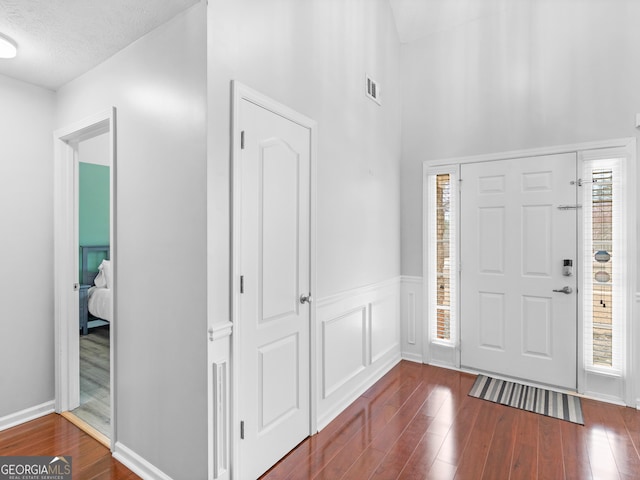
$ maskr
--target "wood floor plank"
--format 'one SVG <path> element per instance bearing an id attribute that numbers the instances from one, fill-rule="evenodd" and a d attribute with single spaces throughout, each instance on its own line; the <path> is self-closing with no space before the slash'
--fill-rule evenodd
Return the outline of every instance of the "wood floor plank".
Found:
<path id="1" fill-rule="evenodd" d="M 457 478 L 457 467 L 446 462 L 438 460 L 436 460 L 431 467 L 424 478 L 428 480 L 451 480 Z M 476 476 L 472 477 L 466 477 L 470 480 L 479 478 Z"/>
<path id="2" fill-rule="evenodd" d="M 12 456 L 16 455 L 33 456 L 71 456 L 73 477 L 79 480 L 102 479 L 132 480 L 140 478 L 113 458 L 109 449 L 104 446 L 58 414 L 50 414 L 10 429 L 0 432 L 0 456 Z"/>
<path id="3" fill-rule="evenodd" d="M 366 449 L 373 440 L 386 429 L 388 425 L 407 401 L 415 402 L 421 405 L 424 400 L 422 387 L 424 387 L 419 374 L 416 374 L 416 369 L 407 369 L 409 372 L 403 382 L 401 382 L 396 390 L 385 396 L 383 406 L 379 396 L 372 400 L 372 404 L 376 404 L 375 414 L 370 416 L 370 421 L 365 422 L 362 427 L 348 441 L 330 462 L 322 467 L 317 475 L 318 479 L 328 478 L 333 479 L 349 469 L 353 463 Z M 301 478 L 293 474 L 292 478 Z"/>
<path id="4" fill-rule="evenodd" d="M 414 452 L 416 447 L 422 439 L 429 424 L 434 419 L 420 411 L 387 452 L 383 460 L 370 477 L 374 479 L 396 478 L 401 472 Z"/>
<path id="5" fill-rule="evenodd" d="M 381 462 L 385 455 L 385 452 L 372 448 L 367 448 L 353 463 L 344 476 L 340 477 L 344 480 L 360 480 L 369 478 L 373 469 Z"/>
<path id="6" fill-rule="evenodd" d="M 352 409 L 348 406 L 349 416 L 340 415 L 337 420 L 341 426 L 337 435 L 325 434 L 323 429 L 316 437 L 320 437 L 317 443 L 313 444 L 309 456 L 303 459 L 299 468 L 290 469 L 286 479 L 307 479 L 310 471 L 316 474 L 332 461 L 343 449 L 352 449 L 351 454 L 343 456 L 348 457 L 355 454 L 359 455 L 370 441 L 371 432 L 385 425 L 395 414 L 399 408 L 393 405 L 398 403 L 400 398 L 405 398 L 412 393 L 420 382 L 413 374 L 406 378 L 401 376 L 402 369 L 397 368 L 395 372 L 400 375 L 401 381 L 390 383 L 394 386 L 378 390 L 378 396 L 366 399 L 360 396 L 361 403 L 358 408 Z M 276 478 L 277 471 L 272 469 L 265 478 Z M 325 430 L 331 431 L 334 421 Z M 282 465 L 292 465 L 285 460 Z"/>
<path id="7" fill-rule="evenodd" d="M 444 436 L 427 432 L 423 435 L 404 466 L 396 477 L 380 475 L 377 480 L 386 480 L 392 478 L 400 478 L 404 480 L 408 480 L 421 479 L 425 478 L 425 473 L 430 471 L 435 461 L 439 451 L 445 438 Z"/>
<path id="8" fill-rule="evenodd" d="M 519 411 L 519 419 L 515 445 L 511 465 L 510 480 L 526 480 L 538 478 L 538 446 L 539 430 L 538 421 L 540 416 L 533 413 L 523 411 Z"/>
<path id="9" fill-rule="evenodd" d="M 563 458 L 565 470 L 565 478 L 569 480 L 588 480 L 593 478 L 587 446 L 587 429 L 583 426 L 568 422 L 561 422 L 561 427 Z"/>
<path id="10" fill-rule="evenodd" d="M 564 478 L 564 464 L 562 456 L 562 439 L 560 429 L 559 420 L 550 417 L 540 416 L 538 423 L 539 428 L 538 447 L 538 474 L 540 478 Z"/>
<path id="11" fill-rule="evenodd" d="M 428 396 L 432 389 L 432 386 L 421 383 L 410 398 L 404 403 L 396 415 L 387 423 L 382 431 L 374 438 L 369 446 L 365 450 L 362 455 L 372 458 L 379 458 L 378 452 L 382 453 L 382 457 L 380 457 L 378 463 L 371 461 L 365 466 L 361 467 L 357 470 L 361 478 L 367 478 L 372 475 L 380 462 L 393 446 L 399 438 L 401 438 L 409 426 L 415 424 L 422 425 L 423 432 L 429 422 L 427 417 L 419 411 L 427 401 Z M 419 436 L 416 440 L 420 440 Z"/>
<path id="12" fill-rule="evenodd" d="M 598 478 L 617 479 L 621 478 L 619 473 L 606 431 L 607 427 L 606 419 L 602 416 L 601 403 L 590 400 L 583 399 L 582 403 L 585 426 L 587 430 L 587 447 L 592 473 L 594 478 Z"/>
<path id="13" fill-rule="evenodd" d="M 501 409 L 495 428 L 482 476 L 483 479 L 491 480 L 503 478 L 509 478 L 511 467 L 519 420 L 518 410 L 510 408 Z"/>
<path id="14" fill-rule="evenodd" d="M 468 427 L 472 429 L 472 434 L 463 451 L 457 466 L 455 479 L 462 479 L 481 478 L 484 468 L 500 411 L 506 407 L 485 401 L 483 401 L 474 424 Z"/>
<path id="15" fill-rule="evenodd" d="M 631 408 L 623 408 L 620 413 L 629 436 L 633 444 L 638 455 L 640 455 L 640 415 L 638 415 L 638 410 Z"/>
<path id="16" fill-rule="evenodd" d="M 107 437 L 111 436 L 110 375 L 110 327 L 108 325 L 90 329 L 87 335 L 80 336 L 80 406 L 73 411 L 74 414 Z"/>
<path id="17" fill-rule="evenodd" d="M 606 421 L 606 431 L 610 446 L 619 472 L 621 476 L 632 477 L 640 470 L 640 458 L 627 429 L 622 416 L 622 410 L 627 408 L 609 404 L 601 404 L 601 414 Z"/>
<path id="18" fill-rule="evenodd" d="M 452 402 L 445 402 L 441 410 L 426 432 L 430 433 L 443 434 L 445 439 L 437 457 L 439 460 L 452 465 L 458 465 L 461 456 L 472 433 L 472 428 L 475 423 L 481 406 L 489 402 L 486 402 L 467 396 L 460 400 L 460 407 L 456 410 L 451 408 Z M 434 428 L 437 424 L 438 428 Z"/>
<path id="19" fill-rule="evenodd" d="M 593 479 L 640 478 L 640 413 L 634 410 L 583 399 L 585 427 L 469 397 L 468 393 L 476 377 L 472 375 L 430 366 L 401 362 L 340 415 L 317 435 L 306 440 L 264 476 L 271 480 L 296 479 L 332 479 L 411 480 L 432 478 L 442 480 L 454 478 L 476 480 L 480 478 L 517 480 L 548 479 Z"/>

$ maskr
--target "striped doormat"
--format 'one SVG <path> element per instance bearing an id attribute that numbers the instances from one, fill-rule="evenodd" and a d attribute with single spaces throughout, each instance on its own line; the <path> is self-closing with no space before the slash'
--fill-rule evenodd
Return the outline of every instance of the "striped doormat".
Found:
<path id="1" fill-rule="evenodd" d="M 479 375 L 469 393 L 470 396 L 490 401 L 496 403 L 536 413 L 579 424 L 584 425 L 580 397 L 559 393 L 541 388 L 532 387 L 513 382 L 505 381 L 482 375 Z"/>

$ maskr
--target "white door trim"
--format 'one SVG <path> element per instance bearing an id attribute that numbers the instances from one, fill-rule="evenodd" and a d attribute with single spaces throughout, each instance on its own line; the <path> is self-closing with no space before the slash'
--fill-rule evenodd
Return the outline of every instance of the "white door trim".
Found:
<path id="1" fill-rule="evenodd" d="M 238 321 L 240 248 L 239 229 L 241 222 L 239 205 L 241 201 L 241 175 L 238 169 L 241 147 L 241 133 L 239 114 L 241 101 L 246 100 L 302 126 L 309 130 L 311 139 L 310 156 L 310 289 L 312 296 L 316 293 L 316 234 L 317 204 L 316 199 L 317 159 L 317 122 L 266 96 L 237 81 L 232 81 L 232 135 L 231 146 L 232 178 L 232 232 L 231 249 L 232 260 L 230 284 L 231 298 L 231 313 L 232 323 L 236 326 Z M 239 425 L 240 420 L 236 406 L 238 402 L 239 368 L 235 368 L 239 362 L 237 329 L 233 329 L 232 338 L 232 399 L 231 416 L 232 478 L 238 478 L 239 454 Z M 317 368 L 316 307 L 312 301 L 310 311 L 310 335 L 309 339 L 310 367 L 310 411 L 309 434 L 317 432 L 317 401 L 318 395 Z"/>
<path id="2" fill-rule="evenodd" d="M 79 295 L 73 288 L 73 284 L 77 283 L 78 261 L 78 246 L 77 227 L 78 223 L 77 188 L 77 143 L 103 133 L 109 132 L 110 186 L 110 254 L 113 266 L 114 282 L 112 311 L 115 318 L 117 312 L 115 308 L 117 292 L 116 219 L 116 109 L 113 107 L 53 132 L 54 154 L 54 269 L 55 375 L 55 410 L 59 413 L 75 408 L 79 400 L 79 344 L 78 321 Z M 115 325 L 112 321 L 110 331 L 110 382 L 112 434 L 110 438 L 112 452 L 114 447 L 116 438 L 115 419 L 116 412 L 115 359 Z"/>
<path id="3" fill-rule="evenodd" d="M 638 183 L 636 161 L 636 147 L 637 141 L 635 136 L 615 139 L 502 152 L 479 155 L 429 160 L 423 162 L 423 279 L 428 278 L 427 261 L 424 254 L 427 247 L 427 226 L 426 191 L 427 187 L 426 176 L 429 169 L 440 166 L 450 166 L 500 160 L 515 159 L 574 152 L 582 152 L 609 149 L 624 149 L 629 157 L 627 173 L 632 182 Z M 627 327 L 627 371 L 624 392 L 624 401 L 627 405 L 640 408 L 640 384 L 635 381 L 635 375 L 640 372 L 640 356 L 634 354 L 640 347 L 640 329 L 633 327 L 636 315 L 637 269 L 637 251 L 636 247 L 637 229 L 637 195 L 635 189 L 629 188 L 627 199 L 628 241 L 628 263 L 634 267 L 629 275 Z M 429 328 L 427 316 L 423 311 L 423 363 L 430 363 L 431 359 L 428 334 Z M 584 376 L 584 360 L 582 354 L 582 334 L 578 333 L 578 392 L 581 388 Z M 428 282 L 423 281 L 423 300 L 428 298 Z M 459 355 L 456 355 L 457 362 L 449 367 L 460 368 Z M 581 318 L 577 318 L 580 329 L 582 324 Z M 458 344 L 454 347 L 459 351 L 460 345 L 458 336 Z M 460 277 L 456 285 L 460 288 Z M 458 223 L 460 219 L 460 212 L 458 211 Z"/>

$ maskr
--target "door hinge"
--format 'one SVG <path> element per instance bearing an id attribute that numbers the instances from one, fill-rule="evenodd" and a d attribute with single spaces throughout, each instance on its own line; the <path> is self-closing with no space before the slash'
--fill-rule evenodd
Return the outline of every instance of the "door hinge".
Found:
<path id="1" fill-rule="evenodd" d="M 240 438 L 243 439 L 244 439 L 244 421 L 241 421 L 240 424 Z"/>
<path id="2" fill-rule="evenodd" d="M 242 274 L 240 277 L 240 293 L 243 294 L 244 292 L 244 277 Z"/>
<path id="3" fill-rule="evenodd" d="M 244 149 L 245 147 L 245 131 L 241 131 L 240 138 L 240 143 L 241 149 Z"/>

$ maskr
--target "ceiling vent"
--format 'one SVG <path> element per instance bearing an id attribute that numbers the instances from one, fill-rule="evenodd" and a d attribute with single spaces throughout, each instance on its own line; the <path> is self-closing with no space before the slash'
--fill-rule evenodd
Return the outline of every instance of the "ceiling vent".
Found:
<path id="1" fill-rule="evenodd" d="M 380 87 L 377 81 L 373 80 L 370 76 L 366 75 L 366 96 L 372 100 L 379 105 L 381 105 L 380 94 Z"/>

